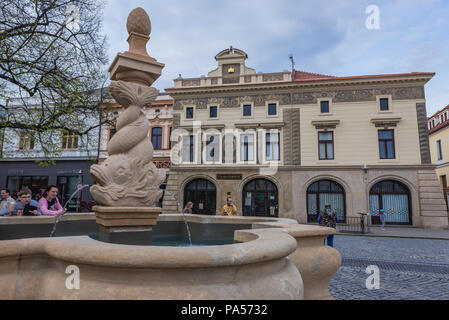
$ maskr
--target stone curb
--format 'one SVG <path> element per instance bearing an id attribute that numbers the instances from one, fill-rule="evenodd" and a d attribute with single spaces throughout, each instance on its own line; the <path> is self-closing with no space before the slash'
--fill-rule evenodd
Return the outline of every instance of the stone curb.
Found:
<path id="1" fill-rule="evenodd" d="M 369 234 L 351 233 L 341 233 L 337 232 L 336 235 L 347 236 L 358 236 L 375 237 L 394 238 L 413 239 L 432 240 L 444 240 L 449 241 L 449 236 L 448 238 L 434 237 L 416 236 L 412 236 L 392 235 L 385 235 L 373 234 L 367 233 Z"/>

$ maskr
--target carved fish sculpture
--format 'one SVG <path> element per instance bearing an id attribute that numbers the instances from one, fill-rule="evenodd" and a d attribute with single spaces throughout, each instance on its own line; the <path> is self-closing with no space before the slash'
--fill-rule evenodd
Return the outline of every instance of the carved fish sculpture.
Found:
<path id="1" fill-rule="evenodd" d="M 117 131 L 110 141 L 108 147 L 109 157 L 101 164 L 91 166 L 90 172 L 96 183 L 90 189 L 91 194 L 98 204 L 109 206 L 126 206 L 137 207 L 153 205 L 161 196 L 163 192 L 159 188 L 166 176 L 164 170 L 159 169 L 152 163 L 153 147 L 148 137 L 149 129 L 149 124 L 141 109 L 153 101 L 157 96 L 158 92 L 155 88 L 147 87 L 138 84 L 121 81 L 111 82 L 109 89 L 114 99 L 126 109 L 118 118 L 116 126 Z"/>

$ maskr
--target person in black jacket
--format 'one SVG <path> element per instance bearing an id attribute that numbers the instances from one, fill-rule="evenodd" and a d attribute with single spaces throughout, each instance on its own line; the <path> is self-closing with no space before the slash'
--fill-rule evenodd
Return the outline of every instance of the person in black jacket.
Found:
<path id="1" fill-rule="evenodd" d="M 330 227 L 336 229 L 336 224 L 338 220 L 336 211 L 332 209 L 330 204 L 326 204 L 323 211 L 319 213 L 318 220 L 319 225 L 326 227 Z M 331 247 L 333 247 L 334 234 L 327 236 L 327 245 Z M 326 244 L 326 239 L 325 242 Z"/>

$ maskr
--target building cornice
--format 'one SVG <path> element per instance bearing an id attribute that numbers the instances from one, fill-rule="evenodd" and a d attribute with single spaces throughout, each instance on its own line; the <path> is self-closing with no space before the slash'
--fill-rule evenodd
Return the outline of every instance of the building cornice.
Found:
<path id="1" fill-rule="evenodd" d="M 345 77 L 337 78 L 306 80 L 298 80 L 287 82 L 277 82 L 250 84 L 236 84 L 220 85 L 196 87 L 176 88 L 170 88 L 166 89 L 174 99 L 176 95 L 185 94 L 212 93 L 247 91 L 252 91 L 272 89 L 287 90 L 304 88 L 305 89 L 337 87 L 343 87 L 369 85 L 374 85 L 385 84 L 389 85 L 394 84 L 402 84 L 419 83 L 423 85 L 429 81 L 434 75 L 434 73 L 413 73 L 411 74 L 407 74 L 379 76 L 364 76 L 357 78 Z"/>
<path id="2" fill-rule="evenodd" d="M 183 166 L 173 165 L 170 170 L 177 171 L 218 171 L 216 172 L 223 171 L 248 170 L 253 170 L 257 171 L 262 168 L 269 168 L 261 165 L 250 165 L 246 166 L 238 165 L 206 166 L 205 165 Z M 337 165 L 331 166 L 327 165 L 319 166 L 285 165 L 280 165 L 278 170 L 283 171 L 306 171 L 327 170 L 331 171 L 354 170 L 364 170 L 364 165 Z M 369 165 L 368 170 L 433 170 L 438 166 L 431 164 L 432 165 L 422 164 L 413 165 L 389 164 L 387 165 Z"/>

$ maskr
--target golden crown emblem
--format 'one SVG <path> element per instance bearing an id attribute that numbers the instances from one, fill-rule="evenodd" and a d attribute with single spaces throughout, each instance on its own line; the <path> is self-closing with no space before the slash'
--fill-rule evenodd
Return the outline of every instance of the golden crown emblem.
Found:
<path id="1" fill-rule="evenodd" d="M 235 70 L 232 66 L 228 68 L 228 73 L 234 73 L 235 71 Z"/>

